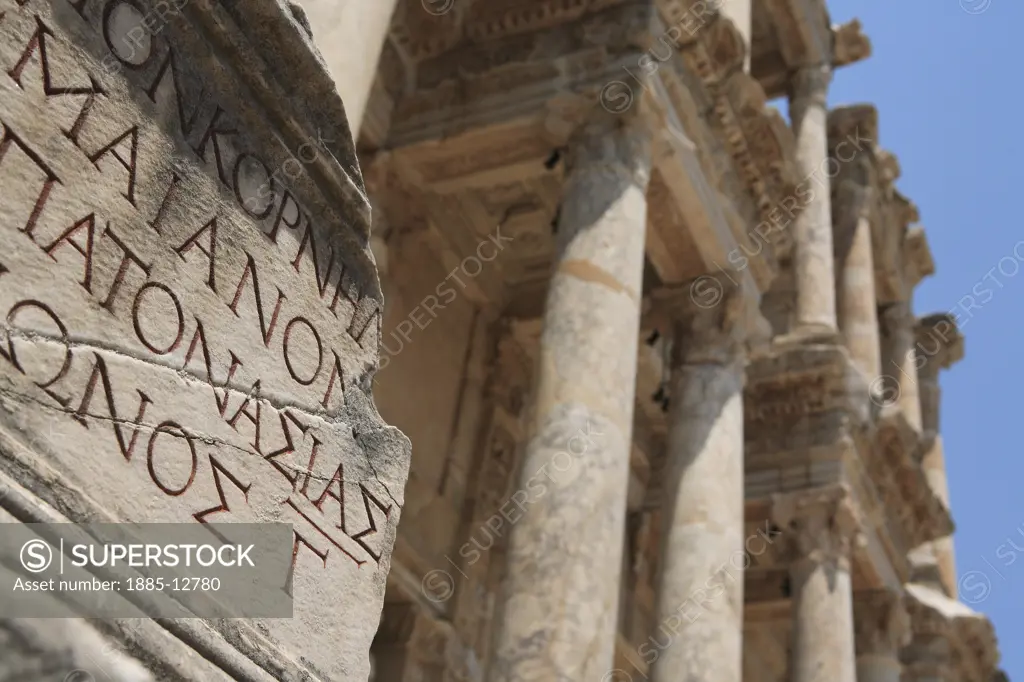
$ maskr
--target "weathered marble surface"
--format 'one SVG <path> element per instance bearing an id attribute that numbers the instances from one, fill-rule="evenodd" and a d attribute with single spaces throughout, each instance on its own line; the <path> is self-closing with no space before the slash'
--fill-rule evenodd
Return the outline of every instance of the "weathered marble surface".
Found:
<path id="1" fill-rule="evenodd" d="M 675 317 L 674 360 L 664 508 L 661 570 L 658 582 L 657 617 L 652 639 L 658 654 L 652 663 L 652 679 L 658 682 L 673 682 L 680 679 L 699 679 L 711 682 L 739 682 L 742 676 L 743 592 L 744 571 L 751 561 L 744 551 L 744 463 L 742 326 L 739 291 L 725 292 L 720 280 L 711 280 L 705 286 L 722 294 L 712 306 L 712 298 L 694 296 L 690 286 L 679 291 L 671 314 Z"/>
<path id="2" fill-rule="evenodd" d="M 802 174 L 801 181 L 815 180 L 809 183 L 809 195 L 799 197 L 806 206 L 794 222 L 795 258 L 797 289 L 796 321 L 798 329 L 815 332 L 834 332 L 836 328 L 836 292 L 835 288 L 831 201 L 828 185 L 827 129 L 827 94 L 832 75 L 830 67 L 815 65 L 800 69 L 794 76 L 790 104 L 790 114 L 796 138 L 797 160 Z"/>
<path id="3" fill-rule="evenodd" d="M 793 682 L 856 682 L 853 600 L 851 572 L 851 546 L 857 539 L 859 523 L 853 515 L 847 493 L 841 488 L 831 488 L 776 496 L 773 513 L 784 533 L 788 531 L 794 534 L 797 556 L 790 566 L 792 589 L 793 649 L 791 662 Z"/>
<path id="4" fill-rule="evenodd" d="M 584 128 L 571 147 L 570 169 L 558 232 L 558 254 L 545 311 L 531 431 L 519 484 L 528 497 L 523 515 L 511 531 L 504 610 L 497 638 L 495 682 L 541 682 L 601 679 L 612 667 L 622 556 L 635 385 L 646 210 L 645 193 L 650 173 L 650 144 L 636 118 L 605 119 Z"/>
<path id="5" fill-rule="evenodd" d="M 368 209 L 341 104 L 305 30 L 281 0 L 166 3 L 113 0 L 0 0 L 0 369 L 0 473 L 27 492 L 17 504 L 22 519 L 293 522 L 295 618 L 288 620 L 173 624 L 164 627 L 238 679 L 367 679 L 368 651 L 380 611 L 410 457 L 408 440 L 380 420 L 369 389 L 378 358 L 380 289 L 368 247 Z M 174 647 L 155 646 L 147 658 L 173 657 Z"/>

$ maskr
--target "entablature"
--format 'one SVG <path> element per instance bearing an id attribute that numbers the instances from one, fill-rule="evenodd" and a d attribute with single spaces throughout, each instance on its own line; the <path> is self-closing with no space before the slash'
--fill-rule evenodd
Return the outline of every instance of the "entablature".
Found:
<path id="1" fill-rule="evenodd" d="M 753 4 L 753 26 L 751 70 L 770 99 L 788 95 L 792 73 L 802 67 L 829 63 L 833 69 L 850 65 L 871 57 L 872 48 L 870 41 L 863 33 L 861 24 L 857 19 L 838 26 L 831 23 L 823 0 L 764 0 Z"/>

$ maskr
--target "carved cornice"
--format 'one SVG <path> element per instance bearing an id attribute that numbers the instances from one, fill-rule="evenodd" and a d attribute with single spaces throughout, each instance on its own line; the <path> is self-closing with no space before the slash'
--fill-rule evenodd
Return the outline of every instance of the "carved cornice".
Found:
<path id="1" fill-rule="evenodd" d="M 922 544 L 952 534 L 954 527 L 950 513 L 942 499 L 935 495 L 918 460 L 920 449 L 920 436 L 899 408 L 891 406 L 883 409 L 876 423 L 872 452 L 868 465 L 869 474 L 879 487 L 888 519 L 900 531 L 896 534 L 903 541 L 897 549 L 905 553 Z"/>
<path id="2" fill-rule="evenodd" d="M 910 617 L 903 602 L 903 594 L 885 590 L 868 591 L 854 594 L 854 608 L 855 642 L 857 655 L 878 655 L 896 657 L 900 649 L 909 642 L 912 634 Z"/>
<path id="3" fill-rule="evenodd" d="M 857 18 L 843 24 L 832 26 L 833 45 L 832 62 L 834 68 L 842 67 L 865 60 L 872 55 L 872 45 L 870 40 L 863 32 L 861 23 Z"/>
<path id="4" fill-rule="evenodd" d="M 999 656 L 993 625 L 985 616 L 927 586 L 909 583 L 906 588 L 906 602 L 912 625 L 913 641 L 904 651 L 902 658 L 909 671 L 938 667 L 943 667 L 950 676 L 941 679 L 960 679 L 984 682 L 996 673 Z"/>
<path id="5" fill-rule="evenodd" d="M 850 414 L 853 422 L 858 423 L 867 419 L 868 391 L 860 373 L 850 361 L 848 353 L 839 346 L 827 344 L 808 346 L 794 344 L 778 347 L 748 363 L 744 407 L 748 434 L 755 435 L 761 430 L 789 430 L 802 419 L 836 410 L 843 410 Z"/>
<path id="6" fill-rule="evenodd" d="M 730 19 L 720 15 L 713 18 L 697 35 L 697 39 L 683 46 L 680 52 L 684 63 L 698 75 L 712 102 L 712 110 L 716 127 L 757 207 L 761 221 L 771 223 L 783 200 L 793 196 L 800 181 L 795 158 L 795 142 L 791 131 L 774 108 L 768 106 L 764 90 L 755 79 L 743 72 L 746 49 L 742 36 Z M 792 240 L 780 239 L 772 243 L 780 256 L 787 251 Z"/>
<path id="7" fill-rule="evenodd" d="M 947 369 L 964 358 L 965 342 L 963 334 L 959 329 L 954 315 L 947 313 L 936 313 L 919 318 L 915 327 L 915 333 L 919 356 L 923 358 L 919 372 L 919 377 L 932 373 L 937 374 L 940 368 Z"/>

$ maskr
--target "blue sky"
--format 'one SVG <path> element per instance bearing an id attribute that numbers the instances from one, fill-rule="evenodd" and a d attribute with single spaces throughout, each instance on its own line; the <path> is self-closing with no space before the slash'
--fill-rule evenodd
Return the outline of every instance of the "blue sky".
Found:
<path id="1" fill-rule="evenodd" d="M 990 583 L 991 593 L 971 606 L 994 620 L 1006 670 L 1011 679 L 1024 679 L 1024 551 L 1018 553 L 1008 542 L 1024 549 L 1024 449 L 1018 429 L 1024 422 L 1024 372 L 1018 352 L 1024 339 L 1024 191 L 1019 164 L 1024 160 L 1024 138 L 1021 134 L 1024 77 L 1020 74 L 1024 0 L 828 0 L 834 23 L 859 17 L 874 46 L 871 59 L 837 72 L 830 94 L 830 106 L 868 101 L 878 106 L 881 145 L 898 155 L 903 173 L 897 187 L 918 205 L 938 271 L 918 287 L 915 299 L 916 314 L 952 310 L 975 289 L 977 309 L 958 312 L 966 338 L 966 359 L 940 376 L 943 393 L 941 419 L 953 508 L 958 574 Z M 975 586 L 971 598 L 984 594 Z"/>

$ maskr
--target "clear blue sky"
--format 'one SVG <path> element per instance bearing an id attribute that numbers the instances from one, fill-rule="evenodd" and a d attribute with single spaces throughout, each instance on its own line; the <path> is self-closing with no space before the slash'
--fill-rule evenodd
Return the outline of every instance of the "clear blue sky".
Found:
<path id="1" fill-rule="evenodd" d="M 897 187 L 918 205 L 938 271 L 918 287 L 915 299 L 916 314 L 953 310 L 965 295 L 988 288 L 992 293 L 974 297 L 980 308 L 960 313 L 966 338 L 966 359 L 941 375 L 942 397 L 941 417 L 954 517 L 958 573 L 981 571 L 991 584 L 991 594 L 971 606 L 991 617 L 996 627 L 1005 669 L 1013 681 L 1024 682 L 1024 551 L 1016 552 L 1008 541 L 1024 549 L 1024 449 L 1020 429 L 1024 422 L 1024 370 L 1019 352 L 1024 342 L 1024 242 L 1014 255 L 1015 244 L 1024 241 L 1024 189 L 1020 167 L 1024 160 L 1021 120 L 1024 105 L 1021 47 L 1024 42 L 1024 0 L 828 0 L 834 23 L 860 18 L 874 45 L 871 59 L 837 72 L 830 94 L 830 106 L 868 101 L 878 106 L 881 145 L 897 154 L 903 173 Z M 972 598 L 983 594 L 975 583 Z"/>

